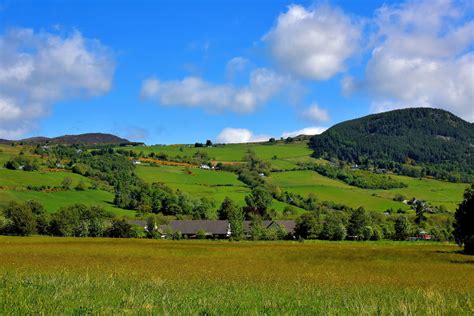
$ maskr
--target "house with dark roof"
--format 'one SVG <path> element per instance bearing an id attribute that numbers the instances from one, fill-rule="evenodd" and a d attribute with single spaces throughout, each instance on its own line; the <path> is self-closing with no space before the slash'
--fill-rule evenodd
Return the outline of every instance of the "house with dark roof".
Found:
<path id="1" fill-rule="evenodd" d="M 228 220 L 172 220 L 166 225 L 161 225 L 158 227 L 154 226 L 161 234 L 163 238 L 168 234 L 179 232 L 186 238 L 197 238 L 199 234 L 203 234 L 208 238 L 217 238 L 222 239 L 229 238 L 232 234 L 230 224 Z M 267 220 L 262 222 L 262 226 L 266 229 L 275 229 L 279 227 L 283 228 L 291 237 L 294 233 L 294 231 L 296 224 L 296 222 L 292 220 L 283 220 L 277 221 Z M 143 227 L 147 232 L 147 222 L 142 220 L 130 220 L 129 223 Z M 250 237 L 251 221 L 244 221 L 244 232 L 247 237 Z"/>
<path id="2" fill-rule="evenodd" d="M 171 220 L 168 225 L 161 225 L 159 229 L 164 237 L 169 231 L 176 232 L 180 232 L 184 236 L 188 238 L 196 238 L 199 234 L 203 234 L 209 238 L 227 238 L 231 236 L 230 223 L 226 220 Z"/>

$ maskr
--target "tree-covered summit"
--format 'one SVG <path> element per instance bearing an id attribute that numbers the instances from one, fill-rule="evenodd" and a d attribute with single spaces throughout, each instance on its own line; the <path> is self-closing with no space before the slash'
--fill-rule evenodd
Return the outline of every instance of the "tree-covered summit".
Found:
<path id="1" fill-rule="evenodd" d="M 335 158 L 354 163 L 362 164 L 373 163 L 378 166 L 386 167 L 388 163 L 403 164 L 435 168 L 439 172 L 472 174 L 474 170 L 474 125 L 444 110 L 427 108 L 410 108 L 371 115 L 337 124 L 320 135 L 312 137 L 310 141 L 310 146 L 314 151 L 314 157 Z"/>

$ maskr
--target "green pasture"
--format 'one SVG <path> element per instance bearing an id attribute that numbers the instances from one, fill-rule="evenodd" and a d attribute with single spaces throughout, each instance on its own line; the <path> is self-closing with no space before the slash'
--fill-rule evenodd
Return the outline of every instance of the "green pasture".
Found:
<path id="1" fill-rule="evenodd" d="M 191 196 L 200 198 L 204 197 L 213 198 L 218 207 L 227 196 L 235 201 L 238 205 L 245 206 L 245 197 L 250 193 L 250 189 L 237 179 L 237 175 L 229 172 L 221 171 L 206 170 L 197 168 L 187 168 L 172 166 L 161 166 L 157 167 L 147 166 L 137 166 L 136 173 L 140 178 L 149 183 L 158 182 L 164 183 L 173 189 L 182 191 L 187 193 Z M 274 200 L 270 206 L 280 213 L 288 205 L 284 203 Z"/>
<path id="2" fill-rule="evenodd" d="M 28 153 L 28 152 L 26 147 L 22 146 L 18 146 L 4 145 L 0 144 L 0 167 L 3 167 L 4 164 L 13 157 L 17 156 L 22 151 L 24 151 L 25 155 L 30 156 L 32 155 Z"/>
<path id="3" fill-rule="evenodd" d="M 19 191 L 5 190 L 0 192 L 0 206 L 5 206 L 11 201 L 21 201 L 36 200 L 41 202 L 45 207 L 48 212 L 56 212 L 59 208 L 77 203 L 88 205 L 95 205 L 100 206 L 116 215 L 121 215 L 133 217 L 136 213 L 133 211 L 116 208 L 113 204 L 114 195 L 113 193 L 101 190 L 93 190 L 77 191 L 73 190 L 67 191 L 50 192 L 30 191 Z"/>
<path id="4" fill-rule="evenodd" d="M 137 166 L 136 171 L 137 176 L 149 183 L 158 182 L 169 184 L 189 184 L 212 185 L 244 186 L 244 184 L 237 179 L 237 175 L 233 173 L 222 171 L 208 170 L 197 168 L 190 168 L 171 166 L 161 165 L 159 166 Z"/>
<path id="5" fill-rule="evenodd" d="M 207 153 L 212 160 L 235 162 L 242 161 L 243 157 L 247 154 L 248 150 L 253 150 L 259 158 L 266 160 L 271 160 L 275 155 L 277 159 L 284 159 L 310 156 L 312 152 L 304 141 L 299 143 L 284 144 L 280 143 L 275 144 L 263 143 L 237 144 L 232 144 L 220 145 L 216 147 L 199 147 L 197 148 L 191 145 L 172 145 L 162 146 L 158 145 L 152 146 L 140 146 L 132 147 L 129 149 L 139 153 L 143 151 L 145 154 L 156 153 L 164 153 L 170 157 L 183 156 L 192 156 L 198 151 Z"/>
<path id="6" fill-rule="evenodd" d="M 474 265 L 472 257 L 460 254 L 458 246 L 438 243 L 382 242 L 249 242 L 207 241 L 172 241 L 129 239 L 26 237 L 0 237 L 0 314 L 13 315 L 49 314 L 88 315 L 136 314 L 141 315 L 456 315 L 472 315 L 474 311 Z"/>
<path id="7" fill-rule="evenodd" d="M 79 183 L 80 181 L 84 181 L 88 186 L 90 184 L 90 180 L 87 178 L 80 175 L 69 172 L 58 172 L 36 171 L 28 171 L 16 170 L 0 169 L 0 186 L 15 187 L 27 187 L 28 185 L 35 186 L 39 186 L 43 185 L 48 186 L 61 186 L 61 183 L 65 177 L 70 177 L 72 180 L 72 185 L 73 187 Z"/>
<path id="8" fill-rule="evenodd" d="M 429 201 L 433 205 L 445 205 L 449 210 L 454 211 L 462 200 L 464 191 L 469 185 L 464 183 L 454 183 L 424 178 L 420 179 L 403 176 L 392 175 L 393 178 L 402 182 L 408 185 L 408 187 L 404 188 L 377 191 L 377 196 L 392 198 L 397 194 L 402 194 L 408 199 L 414 197 L 418 199 Z"/>
<path id="9" fill-rule="evenodd" d="M 372 210 L 385 210 L 389 208 L 397 209 L 399 208 L 408 209 L 408 206 L 400 202 L 392 201 L 396 194 L 403 194 L 408 198 L 415 197 L 429 202 L 434 205 L 445 205 L 449 210 L 454 210 L 462 200 L 463 193 L 468 184 L 456 183 L 452 183 L 430 179 L 416 179 L 408 177 L 391 175 L 392 177 L 408 185 L 408 187 L 399 189 L 379 190 L 368 190 L 348 185 L 341 181 L 328 178 L 321 175 L 313 171 L 299 171 L 277 172 L 273 173 L 269 179 L 270 182 L 279 186 L 283 190 L 305 195 L 309 193 L 314 193 L 321 201 L 331 201 L 344 204 L 353 207 L 363 206 L 367 209 Z"/>

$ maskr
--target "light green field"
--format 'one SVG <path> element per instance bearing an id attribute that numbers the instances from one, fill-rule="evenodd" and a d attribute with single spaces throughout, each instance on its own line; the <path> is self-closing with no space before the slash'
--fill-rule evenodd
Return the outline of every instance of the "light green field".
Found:
<path id="1" fill-rule="evenodd" d="M 402 176 L 396 176 L 392 175 L 393 178 L 402 182 L 408 185 L 408 188 L 393 189 L 384 191 L 383 189 L 376 192 L 378 196 L 393 198 L 397 193 L 405 196 L 409 199 L 415 197 L 418 199 L 429 201 L 433 205 L 445 205 L 449 210 L 454 211 L 462 200 L 464 190 L 470 185 L 462 183 L 453 183 L 431 179 L 419 179 Z"/>
<path id="2" fill-rule="evenodd" d="M 46 186 L 61 186 L 61 183 L 65 177 L 70 177 L 72 180 L 72 186 L 77 185 L 80 181 L 84 181 L 88 185 L 90 184 L 90 180 L 87 178 L 80 175 L 69 172 L 57 172 L 35 171 L 9 170 L 7 169 L 0 169 L 0 186 L 15 187 L 27 187 L 28 185 L 37 186 L 45 185 Z"/>
<path id="3" fill-rule="evenodd" d="M 474 311 L 474 266 L 472 258 L 458 253 L 458 246 L 437 243 L 381 242 L 260 242 L 196 241 L 171 241 L 128 239 L 25 237 L 0 237 L 0 314 L 13 315 L 47 314 L 52 315 L 114 314 L 165 315 L 472 315 Z"/>
<path id="4" fill-rule="evenodd" d="M 402 176 L 391 176 L 394 178 L 408 185 L 408 188 L 384 190 L 368 190 L 348 185 L 341 181 L 328 178 L 321 175 L 313 171 L 294 171 L 273 173 L 269 179 L 270 182 L 281 187 L 284 190 L 304 195 L 310 193 L 314 193 L 321 201 L 332 201 L 354 207 L 364 206 L 368 210 L 385 210 L 389 208 L 397 209 L 399 208 L 408 209 L 408 206 L 400 202 L 393 201 L 394 196 L 398 193 L 404 195 L 408 198 L 414 197 L 425 200 L 434 205 L 445 205 L 449 210 L 454 210 L 462 200 L 462 195 L 468 184 L 452 183 L 429 179 L 424 179 L 420 180 Z"/>
<path id="5" fill-rule="evenodd" d="M 136 174 L 145 181 L 149 183 L 157 182 L 161 182 L 169 184 L 197 184 L 210 186 L 213 185 L 221 185 L 246 186 L 237 179 L 237 175 L 233 173 L 222 171 L 207 170 L 196 168 L 188 168 L 169 166 L 163 166 L 154 167 L 148 166 L 137 166 L 136 170 Z"/>
<path id="6" fill-rule="evenodd" d="M 293 159 L 301 157 L 309 157 L 312 152 L 303 141 L 299 143 L 281 144 L 261 144 L 257 143 L 249 144 L 228 144 L 224 146 L 212 147 L 205 147 L 195 148 L 194 146 L 186 145 L 152 146 L 140 146 L 129 148 L 138 153 L 142 151 L 146 154 L 150 154 L 151 152 L 167 154 L 169 157 L 184 156 L 190 157 L 198 151 L 207 153 L 211 159 L 219 161 L 232 161 L 234 162 L 241 161 L 249 149 L 254 151 L 259 158 L 266 160 L 270 160 L 275 156 L 279 159 Z"/>
<path id="7" fill-rule="evenodd" d="M 245 206 L 245 197 L 250 193 L 250 189 L 237 179 L 237 175 L 229 172 L 221 171 L 204 170 L 197 168 L 188 168 L 169 166 L 161 166 L 157 167 L 145 166 L 137 166 L 136 171 L 137 176 L 149 183 L 158 182 L 164 183 L 173 189 L 185 192 L 194 197 L 206 197 L 214 199 L 218 206 L 227 196 L 235 201 L 239 206 Z M 288 204 L 273 200 L 271 207 L 280 213 Z"/>
<path id="8" fill-rule="evenodd" d="M 20 146 L 2 145 L 0 143 L 0 167 L 3 167 L 4 164 L 13 157 L 17 156 L 22 151 L 24 151 L 26 156 L 27 156 L 31 157 L 31 153 L 30 155 L 27 150 L 28 148 L 24 146 Z"/>
<path id="9" fill-rule="evenodd" d="M 7 190 L 3 191 L 0 191 L 0 206 L 3 206 L 7 205 L 9 201 L 21 201 L 36 200 L 41 202 L 45 207 L 48 212 L 56 212 L 59 208 L 77 203 L 88 205 L 95 205 L 100 206 L 116 215 L 122 215 L 132 217 L 135 215 L 135 211 L 126 210 L 114 207 L 112 203 L 114 199 L 114 195 L 113 193 L 101 190 L 69 191 L 50 192 L 28 191 L 16 191 Z"/>

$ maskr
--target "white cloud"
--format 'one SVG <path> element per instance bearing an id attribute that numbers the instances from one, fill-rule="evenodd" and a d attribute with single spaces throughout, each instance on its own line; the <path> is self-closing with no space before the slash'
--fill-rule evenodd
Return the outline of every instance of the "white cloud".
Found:
<path id="1" fill-rule="evenodd" d="M 232 79 L 237 73 L 243 71 L 246 67 L 248 64 L 248 60 L 242 57 L 234 57 L 227 63 L 226 68 L 226 75 L 228 79 Z"/>
<path id="2" fill-rule="evenodd" d="M 264 39 L 269 45 L 272 56 L 281 67 L 297 76 L 308 79 L 321 80 L 326 80 L 345 69 L 345 62 L 357 51 L 361 34 L 361 29 L 360 25 L 340 10 L 326 5 L 319 6 L 311 9 L 307 9 L 299 5 L 291 5 L 287 12 L 279 16 L 276 27 L 265 35 Z"/>
<path id="3" fill-rule="evenodd" d="M 466 20 L 463 14 L 463 10 L 450 0 L 426 1 L 409 2 L 396 6 L 384 6 L 377 11 L 376 20 L 378 31 L 374 39 L 375 45 L 370 59 L 367 65 L 365 79 L 355 85 L 348 80 L 345 84 L 346 88 L 366 89 L 374 98 L 373 111 L 382 111 L 399 108 L 424 106 L 444 108 L 470 121 L 474 121 L 474 54 L 471 49 L 474 42 L 474 20 Z"/>
<path id="4" fill-rule="evenodd" d="M 165 106 L 174 106 L 203 107 L 211 111 L 217 112 L 227 110 L 243 113 L 249 113 L 255 111 L 257 107 L 265 103 L 277 94 L 287 81 L 287 79 L 270 70 L 263 68 L 259 68 L 250 73 L 249 83 L 245 86 L 241 87 L 236 87 L 230 84 L 215 84 L 204 80 L 199 77 L 187 77 L 181 80 L 163 81 L 153 78 L 145 80 L 142 85 L 141 96 L 145 99 L 153 101 Z"/>
<path id="5" fill-rule="evenodd" d="M 261 142 L 267 141 L 273 136 L 267 135 L 255 135 L 251 130 L 243 128 L 232 128 L 228 127 L 223 129 L 219 134 L 216 139 L 216 143 L 238 143 Z M 281 137 L 285 138 L 298 136 L 301 135 L 315 135 L 323 133 L 327 128 L 323 127 L 308 127 L 299 130 L 288 132 L 283 132 Z"/>
<path id="6" fill-rule="evenodd" d="M 219 143 L 240 143 L 257 142 L 268 141 L 271 136 L 261 135 L 256 135 L 251 131 L 247 129 L 243 128 L 232 128 L 228 127 L 223 129 L 219 134 L 215 140 Z"/>
<path id="7" fill-rule="evenodd" d="M 301 113 L 302 118 L 311 122 L 317 123 L 321 122 L 325 122 L 329 120 L 329 115 L 328 111 L 324 109 L 319 107 L 317 104 L 314 104 L 308 108 Z"/>
<path id="8" fill-rule="evenodd" d="M 284 132 L 281 137 L 285 138 L 290 137 L 295 137 L 301 135 L 317 135 L 323 133 L 323 132 L 328 129 L 324 127 L 309 127 L 294 131 L 288 132 Z"/>
<path id="9" fill-rule="evenodd" d="M 59 101 L 82 96 L 96 96 L 108 92 L 111 88 L 114 65 L 106 48 L 97 41 L 84 38 L 78 31 L 64 37 L 45 32 L 36 33 L 30 29 L 13 29 L 0 36 L 0 122 L 2 126 L 0 130 L 0 137 L 11 137 L 16 138 L 22 136 L 33 128 L 37 119 L 47 114 L 53 104 Z"/>

